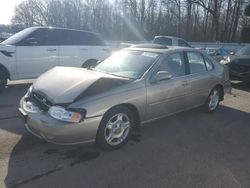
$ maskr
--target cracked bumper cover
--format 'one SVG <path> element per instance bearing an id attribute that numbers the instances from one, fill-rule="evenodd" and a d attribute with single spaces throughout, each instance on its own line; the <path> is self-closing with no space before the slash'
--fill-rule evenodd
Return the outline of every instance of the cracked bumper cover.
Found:
<path id="1" fill-rule="evenodd" d="M 65 145 L 82 143 L 93 142 L 95 141 L 97 131 L 102 118 L 102 116 L 84 119 L 81 123 L 70 123 L 57 120 L 53 118 L 45 112 L 33 113 L 27 112 L 23 107 L 25 102 L 23 98 L 20 103 L 20 111 L 19 109 L 21 115 L 25 113 L 26 117 L 24 118 L 25 122 L 25 126 L 28 131 L 37 137 L 45 140 L 52 143 Z"/>

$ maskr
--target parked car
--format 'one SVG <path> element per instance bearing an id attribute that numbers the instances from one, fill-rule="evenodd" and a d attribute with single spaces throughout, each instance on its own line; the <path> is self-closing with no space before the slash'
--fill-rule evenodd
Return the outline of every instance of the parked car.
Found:
<path id="1" fill-rule="evenodd" d="M 19 110 L 22 118 L 24 119 L 27 130 L 38 137 L 53 143 L 64 144 L 71 144 L 96 141 L 98 145 L 105 149 L 115 149 L 120 147 L 127 142 L 134 128 L 147 122 L 196 107 L 201 106 L 208 112 L 214 112 L 230 88 L 229 76 L 226 67 L 216 62 L 210 57 L 196 49 L 172 47 L 165 47 L 154 45 L 151 47 L 139 48 L 128 48 L 115 53 L 103 61 L 93 68 L 86 69 L 62 67 L 57 67 L 45 73 L 39 77 L 29 89 L 26 95 L 21 99 Z"/>
<path id="2" fill-rule="evenodd" d="M 221 61 L 222 64 L 226 64 L 228 66 L 230 75 L 230 78 L 234 80 L 249 81 L 250 81 L 250 45 L 247 45 L 241 49 L 233 55 L 229 55 L 224 61 Z"/>
<path id="3" fill-rule="evenodd" d="M 170 36 L 155 36 L 152 42 L 155 44 L 165 45 L 170 46 L 177 46 L 188 47 L 192 47 L 192 46 L 188 44 L 188 42 L 181 38 Z"/>
<path id="4" fill-rule="evenodd" d="M 211 56 L 217 61 L 220 62 L 220 61 L 225 59 L 229 54 L 230 56 L 230 52 L 224 48 L 222 47 L 218 48 L 203 48 L 202 50 Z"/>
<path id="5" fill-rule="evenodd" d="M 102 39 L 98 34 L 89 32 L 61 28 L 41 27 L 30 27 L 12 36 L 0 44 L 0 89 L 4 88 L 7 82 L 7 79 L 14 80 L 35 78 L 46 71 L 56 66 L 68 66 L 77 67 L 86 66 L 97 61 L 106 58 L 109 54 L 109 50 Z"/>

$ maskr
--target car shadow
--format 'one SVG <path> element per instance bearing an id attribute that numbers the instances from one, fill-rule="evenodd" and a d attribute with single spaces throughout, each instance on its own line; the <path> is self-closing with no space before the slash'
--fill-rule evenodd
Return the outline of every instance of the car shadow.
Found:
<path id="1" fill-rule="evenodd" d="M 248 82 L 244 82 L 238 81 L 240 82 L 231 82 L 231 84 L 232 88 L 248 92 L 250 92 L 250 81 Z"/>
<path id="2" fill-rule="evenodd" d="M 159 120 L 150 123 L 141 129 L 142 139 L 139 132 L 125 147 L 118 150 L 109 152 L 105 152 L 91 145 L 62 146 L 51 144 L 36 138 L 29 134 L 24 134 L 20 141 L 14 147 L 9 158 L 8 169 L 8 173 L 5 179 L 5 185 L 10 188 L 22 186 L 27 187 L 34 182 L 43 178 L 49 179 L 52 174 L 55 179 L 63 170 L 63 176 L 66 180 L 59 177 L 51 182 L 49 187 L 60 187 L 69 185 L 77 180 L 84 180 L 85 186 L 98 187 L 98 178 L 94 182 L 89 180 L 89 177 L 94 177 L 99 174 L 107 175 L 114 178 L 109 179 L 108 187 L 112 187 L 112 182 L 117 184 L 116 178 L 120 178 L 119 174 L 123 174 L 123 171 L 107 171 L 111 165 L 125 165 L 119 169 L 125 169 L 132 159 L 135 162 L 129 171 L 133 171 L 132 175 L 126 174 L 127 180 L 134 182 L 135 187 L 144 187 L 143 184 L 137 184 L 133 178 L 145 176 L 143 169 L 147 172 L 148 168 L 157 167 L 156 173 L 163 167 L 170 171 L 163 176 L 169 176 L 169 180 L 173 187 L 180 187 L 192 178 L 192 186 L 187 185 L 186 187 L 193 187 L 198 180 L 194 178 L 198 175 L 205 179 L 211 179 L 212 167 L 210 172 L 204 164 L 218 166 L 217 162 L 222 166 L 226 166 L 237 179 L 244 181 L 248 176 L 250 161 L 249 163 L 250 150 L 245 148 L 250 148 L 250 114 L 246 112 L 240 111 L 229 107 L 221 106 L 216 113 L 210 114 L 203 113 L 196 109 Z M 38 187 L 46 187 L 46 180 L 41 184 L 34 184 Z M 172 170 L 175 174 L 174 179 L 171 175 Z M 153 171 L 152 180 L 156 177 Z M 127 187 L 118 183 L 119 187 Z M 96 168 L 89 167 L 90 163 Z M 123 162 L 117 164 L 117 160 Z M 80 172 L 74 166 L 80 168 Z M 218 186 L 222 184 L 219 180 Z M 120 179 L 121 183 L 125 179 Z M 138 167 L 138 164 L 144 165 Z M 195 171 L 192 170 L 194 165 Z M 164 165 L 159 165 L 163 162 Z"/>
<path id="3" fill-rule="evenodd" d="M 24 96 L 28 89 L 30 85 L 30 83 L 13 84 L 13 83 L 9 85 L 1 92 L 0 93 L 0 129 L 2 129 L 9 132 L 17 134 L 22 134 L 24 129 L 22 125 L 21 127 L 18 115 L 18 107 L 20 99 Z"/>

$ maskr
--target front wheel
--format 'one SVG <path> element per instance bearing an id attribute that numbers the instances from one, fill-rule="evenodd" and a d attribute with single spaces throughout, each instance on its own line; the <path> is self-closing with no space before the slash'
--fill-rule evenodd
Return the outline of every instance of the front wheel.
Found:
<path id="1" fill-rule="evenodd" d="M 210 113 L 215 111 L 218 107 L 220 102 L 220 96 L 221 94 L 219 89 L 218 88 L 214 88 L 210 93 L 207 99 L 205 105 L 204 103 L 204 107 L 205 111 Z"/>
<path id="2" fill-rule="evenodd" d="M 110 110 L 110 111 L 105 114 L 100 124 L 97 135 L 96 141 L 97 145 L 104 149 L 108 150 L 112 150 L 117 149 L 123 145 L 128 141 L 132 131 L 135 123 L 132 112 L 127 108 L 122 106 L 120 106 Z"/>
<path id="3" fill-rule="evenodd" d="M 0 70 L 0 91 L 2 91 L 5 87 L 7 84 L 7 78 L 8 80 L 6 73 L 4 71 Z"/>

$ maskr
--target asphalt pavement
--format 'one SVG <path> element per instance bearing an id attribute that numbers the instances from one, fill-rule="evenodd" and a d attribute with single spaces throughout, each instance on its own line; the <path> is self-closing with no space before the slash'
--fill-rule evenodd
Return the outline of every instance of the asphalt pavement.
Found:
<path id="1" fill-rule="evenodd" d="M 200 108 L 185 112 L 150 123 L 145 126 L 138 132 L 133 134 L 131 141 L 119 150 L 107 152 L 99 149 L 92 145 L 58 146 L 36 138 L 26 131 L 22 122 L 18 117 L 17 112 L 18 102 L 27 90 L 30 84 L 25 81 L 21 82 L 12 82 L 4 92 L 0 93 L 0 187 L 20 187 L 27 188 L 31 187 L 42 188 L 58 187 L 63 188 L 73 187 L 94 188 L 121 188 L 125 187 L 146 188 L 157 187 L 168 188 L 204 188 L 219 188 L 250 187 L 250 83 L 233 83 L 233 90 L 231 95 L 227 95 L 216 113 L 211 114 L 203 113 Z"/>

